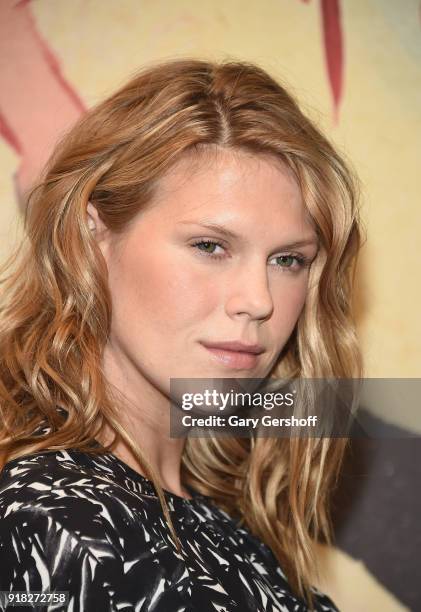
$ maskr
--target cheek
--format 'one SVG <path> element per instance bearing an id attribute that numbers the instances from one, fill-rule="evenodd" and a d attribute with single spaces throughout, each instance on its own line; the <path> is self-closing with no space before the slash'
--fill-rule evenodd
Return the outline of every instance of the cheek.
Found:
<path id="1" fill-rule="evenodd" d="M 185 261 L 180 261 L 170 252 L 166 258 L 164 249 L 153 252 L 138 252 L 135 257 L 127 258 L 110 281 L 113 297 L 113 311 L 116 317 L 134 332 L 138 322 L 142 335 L 157 328 L 160 334 L 167 334 L 170 329 L 183 330 L 191 323 L 199 322 L 214 308 L 217 301 L 216 289 L 210 281 L 209 277 L 199 273 L 194 266 L 188 266 Z"/>
<path id="2" fill-rule="evenodd" d="M 303 281 L 299 281 L 295 284 L 287 284 L 278 294 L 275 299 L 273 319 L 273 328 L 277 333 L 282 335 L 282 340 L 285 341 L 292 332 L 297 321 L 304 306 L 307 294 L 307 280 Z"/>
<path id="3" fill-rule="evenodd" d="M 187 325 L 199 320 L 212 310 L 214 301 L 213 297 L 215 293 L 209 285 L 209 282 L 205 282 L 191 271 L 179 269 L 171 273 L 167 270 L 148 275 L 147 280 L 145 276 L 144 290 L 139 297 L 140 304 L 143 312 L 147 311 L 148 316 L 150 320 L 157 318 L 161 325 L 164 319 L 169 327 L 180 328 L 180 325 Z"/>

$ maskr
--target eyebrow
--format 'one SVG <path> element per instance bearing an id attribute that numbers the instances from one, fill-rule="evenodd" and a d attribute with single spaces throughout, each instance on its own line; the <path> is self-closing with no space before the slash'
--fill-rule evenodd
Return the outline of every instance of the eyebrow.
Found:
<path id="1" fill-rule="evenodd" d="M 235 239 L 239 239 L 244 241 L 244 238 L 220 224 L 207 222 L 181 221 L 177 224 L 188 225 L 195 225 L 211 230 L 218 232 L 228 238 Z M 319 242 L 316 236 L 310 237 L 299 240 L 294 241 L 283 245 L 278 248 L 283 249 L 292 249 L 301 247 L 309 245 L 313 245 L 318 246 Z"/>

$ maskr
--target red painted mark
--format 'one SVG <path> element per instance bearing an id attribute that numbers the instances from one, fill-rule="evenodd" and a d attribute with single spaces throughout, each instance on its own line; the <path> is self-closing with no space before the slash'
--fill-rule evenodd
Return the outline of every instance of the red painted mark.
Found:
<path id="1" fill-rule="evenodd" d="M 24 202 L 24 195 L 38 179 L 40 171 L 47 160 L 57 141 L 58 137 L 73 125 L 84 111 L 85 107 L 81 99 L 64 75 L 56 55 L 38 30 L 36 21 L 32 13 L 30 0 L 0 0 L 0 55 L 2 62 L 0 73 L 0 137 L 20 155 L 20 163 L 14 177 L 17 193 L 20 200 Z"/>
<path id="2" fill-rule="evenodd" d="M 326 62 L 329 82 L 333 99 L 334 109 L 334 118 L 335 124 L 338 120 L 339 106 L 342 98 L 343 86 L 343 67 L 344 59 L 340 4 L 339 0 L 321 0 L 321 13 Z"/>
<path id="3" fill-rule="evenodd" d="M 85 107 L 81 99 L 67 81 L 63 75 L 58 61 L 55 56 L 51 51 L 45 40 L 41 36 L 36 26 L 32 13 L 29 13 L 30 18 L 29 23 L 32 31 L 31 33 L 36 43 L 39 47 L 46 62 L 62 90 L 64 90 L 76 107 L 78 111 L 82 112 L 85 111 Z M 25 5 L 31 1 L 29 0 L 21 0 L 21 4 Z"/>

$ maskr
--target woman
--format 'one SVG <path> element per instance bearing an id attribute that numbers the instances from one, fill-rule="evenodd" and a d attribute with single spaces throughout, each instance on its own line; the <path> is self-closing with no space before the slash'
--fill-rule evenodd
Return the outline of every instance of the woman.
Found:
<path id="1" fill-rule="evenodd" d="M 257 66 L 241 62 L 216 63 L 189 59 L 164 62 L 145 69 L 111 97 L 88 112 L 57 147 L 29 201 L 26 223 L 28 244 L 4 283 L 0 331 L 0 382 L 2 472 L 0 483 L 0 590 L 69 592 L 68 603 L 57 602 L 48 609 L 100 610 L 335 610 L 334 603 L 311 586 L 314 577 L 313 538 L 329 537 L 328 498 L 338 472 L 345 445 L 345 439 L 242 437 L 172 438 L 169 434 L 170 378 L 360 377 L 361 361 L 350 311 L 352 270 L 360 243 L 355 184 L 344 162 L 283 87 Z"/>

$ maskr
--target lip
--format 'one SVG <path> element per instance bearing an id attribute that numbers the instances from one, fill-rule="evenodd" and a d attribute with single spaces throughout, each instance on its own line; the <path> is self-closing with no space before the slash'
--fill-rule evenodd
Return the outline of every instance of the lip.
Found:
<path id="1" fill-rule="evenodd" d="M 227 342 L 200 342 L 211 354 L 213 359 L 214 359 L 225 366 L 234 369 L 251 369 L 257 366 L 258 357 L 264 350 L 263 346 L 257 345 L 246 344 L 236 341 L 229 341 Z"/>
<path id="2" fill-rule="evenodd" d="M 256 344 L 247 344 L 240 341 L 234 341 L 212 342 L 205 341 L 201 343 L 207 348 L 212 348 L 230 351 L 246 353 L 257 354 L 264 352 L 264 347 L 260 345 Z"/>

